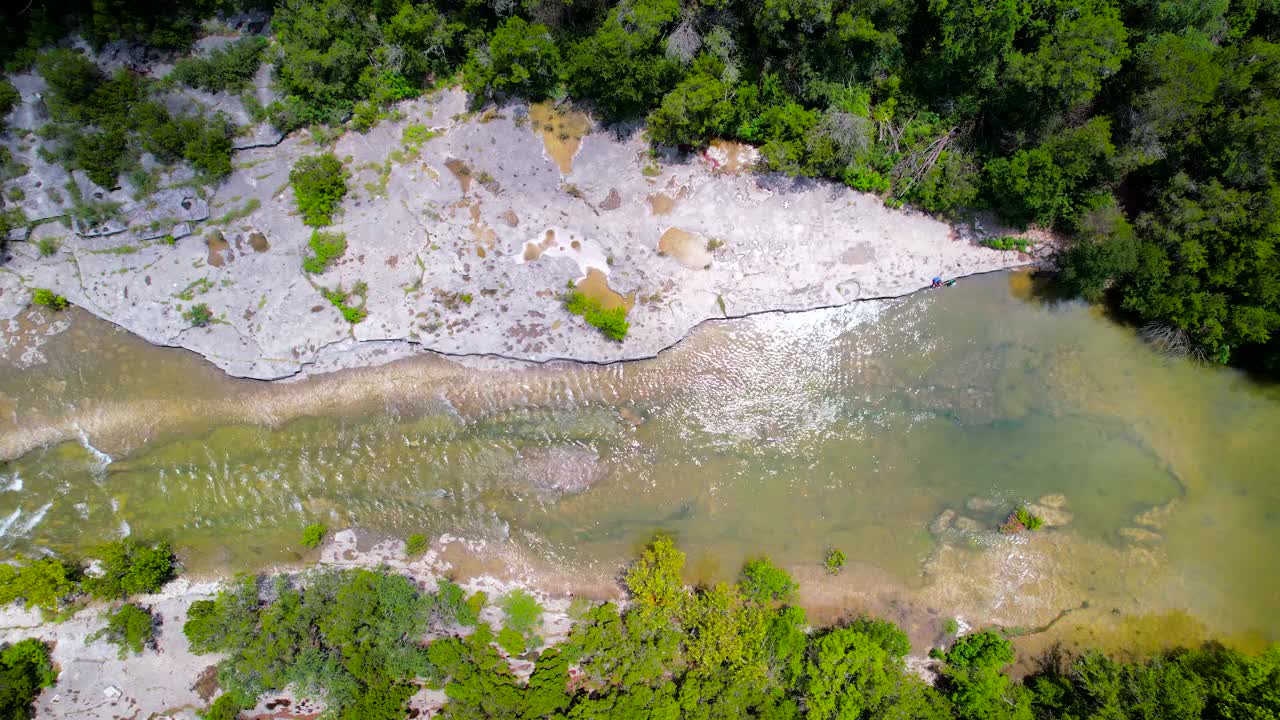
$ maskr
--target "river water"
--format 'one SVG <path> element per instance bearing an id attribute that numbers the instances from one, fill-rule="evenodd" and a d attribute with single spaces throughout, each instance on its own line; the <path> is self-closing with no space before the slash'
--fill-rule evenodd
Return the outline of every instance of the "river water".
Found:
<path id="1" fill-rule="evenodd" d="M 32 311 L 9 325 L 0 370 L 0 482 L 0 544 L 8 554 L 49 549 L 74 553 L 123 534 L 172 540 L 194 572 L 222 572 L 298 561 L 300 529 L 312 521 L 394 535 L 448 533 L 534 566 L 605 579 L 657 530 L 675 533 L 690 555 L 692 580 L 727 578 L 745 556 L 765 553 L 803 578 L 810 604 L 866 606 L 940 623 L 952 614 L 1030 629 L 1071 610 L 1076 635 L 1103 631 L 1186 640 L 1213 633 L 1247 645 L 1280 639 L 1280 446 L 1280 392 L 1227 369 L 1199 367 L 1159 356 L 1095 308 L 1046 296 L 1024 273 L 990 275 L 898 300 L 708 324 L 655 360 L 612 366 L 470 367 L 428 355 L 385 366 L 275 384 L 231 379 L 186 351 L 156 348 L 78 310 L 54 316 Z M 1058 494 L 1067 524 L 1014 538 L 992 532 L 1013 506 Z M 824 579 L 820 560 L 830 547 L 850 557 L 848 573 Z"/>

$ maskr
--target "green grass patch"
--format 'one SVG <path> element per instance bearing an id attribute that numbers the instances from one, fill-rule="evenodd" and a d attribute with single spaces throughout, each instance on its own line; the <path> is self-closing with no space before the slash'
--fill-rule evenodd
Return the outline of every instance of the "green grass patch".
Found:
<path id="1" fill-rule="evenodd" d="M 214 318 L 212 311 L 206 303 L 200 303 L 195 305 L 183 312 L 183 317 L 194 327 L 203 327 L 213 322 Z"/>
<path id="2" fill-rule="evenodd" d="M 187 302 L 193 301 L 196 295 L 204 294 L 213 288 L 212 282 L 206 278 L 199 278 L 188 285 L 184 290 L 174 294 L 174 298 Z"/>
<path id="3" fill-rule="evenodd" d="M 306 272 L 314 274 L 322 273 L 346 253 L 347 245 L 344 234 L 314 230 L 308 243 L 311 253 L 303 260 L 303 268 Z"/>
<path id="4" fill-rule="evenodd" d="M 629 323 L 626 318 L 628 313 L 624 307 L 606 309 L 596 300 L 588 297 L 579 291 L 572 290 L 564 296 L 564 306 L 570 313 L 584 317 L 587 323 L 597 328 L 607 337 L 616 341 L 623 341 L 629 329 Z"/>
<path id="5" fill-rule="evenodd" d="M 261 201 L 257 198 L 250 198 L 241 208 L 232 210 L 228 212 L 213 223 L 218 224 L 225 225 L 246 217 L 256 211 L 261 207 Z"/>
<path id="6" fill-rule="evenodd" d="M 318 548 L 323 542 L 327 533 L 327 527 L 321 523 L 314 523 L 306 526 L 303 531 L 301 542 L 304 547 L 311 548 Z"/>
<path id="7" fill-rule="evenodd" d="M 332 304 L 337 307 L 348 323 L 355 324 L 361 322 L 367 318 L 367 311 L 364 307 L 367 295 L 367 286 L 362 280 L 349 292 L 340 287 L 333 289 L 322 288 L 322 292 L 327 300 Z M 351 299 L 359 297 L 359 304 L 352 304 Z"/>
<path id="8" fill-rule="evenodd" d="M 995 238 L 986 238 L 980 241 L 980 245 L 990 248 L 1003 251 L 1016 251 L 1024 253 L 1028 252 L 1031 244 L 1027 238 L 1011 236 L 1004 236 Z"/>
<path id="9" fill-rule="evenodd" d="M 33 291 L 32 303 L 55 310 L 62 310 L 69 306 L 69 301 L 64 297 L 47 288 L 38 288 Z"/>

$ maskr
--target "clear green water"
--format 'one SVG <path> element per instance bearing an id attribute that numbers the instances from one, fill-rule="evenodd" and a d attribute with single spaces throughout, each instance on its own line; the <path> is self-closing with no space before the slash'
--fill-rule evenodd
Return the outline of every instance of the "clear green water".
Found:
<path id="1" fill-rule="evenodd" d="M 1183 612 L 1216 631 L 1280 639 L 1280 483 L 1280 393 L 1232 371 L 1191 366 L 1154 355 L 1126 330 L 1081 303 L 1036 299 L 1025 275 L 992 275 L 902 300 L 712 324 L 657 360 L 620 366 L 475 369 L 428 357 L 286 385 L 232 380 L 185 352 L 154 348 L 85 315 L 73 314 L 69 331 L 43 336 L 48 317 L 34 315 L 8 333 L 17 345 L 39 335 L 47 362 L 20 369 L 12 346 L 0 369 L 0 481 L 0 543 L 8 553 L 44 548 L 75 552 L 124 532 L 174 540 L 195 570 L 241 569 L 297 560 L 299 528 L 313 520 L 401 536 L 411 532 L 460 535 L 564 572 L 606 577 L 657 529 L 677 533 L 700 579 L 723 576 L 747 555 L 762 552 L 812 578 L 827 547 L 844 549 L 855 566 L 843 579 L 819 583 L 818 603 L 866 597 L 874 583 L 935 609 L 1035 623 L 1082 602 L 1131 614 Z M 1074 518 L 1068 527 L 1013 541 L 989 532 L 1016 503 L 1065 494 Z M 983 530 L 930 532 L 929 523 L 947 508 L 957 509 Z M 563 494 L 536 488 L 547 478 L 590 484 L 582 492 Z M 1155 508 L 1159 524 L 1138 526 L 1134 517 Z M 991 509 L 965 509 L 974 497 L 996 501 Z"/>

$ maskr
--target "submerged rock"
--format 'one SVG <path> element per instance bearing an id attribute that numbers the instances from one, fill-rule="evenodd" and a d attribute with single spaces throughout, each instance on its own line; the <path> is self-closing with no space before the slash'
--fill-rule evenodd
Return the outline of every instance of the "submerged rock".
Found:
<path id="1" fill-rule="evenodd" d="M 970 498 L 966 502 L 966 508 L 975 512 L 982 512 L 995 510 L 1000 506 L 999 502 L 993 499 L 975 496 Z"/>
<path id="2" fill-rule="evenodd" d="M 1065 509 L 1055 508 L 1050 506 L 1034 503 L 1023 506 L 1035 516 L 1041 519 L 1044 527 L 1063 527 L 1069 525 L 1073 519 L 1073 514 Z"/>
<path id="3" fill-rule="evenodd" d="M 941 513 L 929 526 L 930 532 L 936 535 L 940 534 L 952 526 L 957 514 L 955 510 L 948 508 Z"/>
<path id="4" fill-rule="evenodd" d="M 598 455 L 589 449 L 568 447 L 550 447 L 522 451 L 514 474 L 517 479 L 537 491 L 557 495 L 575 494 L 585 491 L 603 475 Z"/>
<path id="5" fill-rule="evenodd" d="M 1163 539 L 1161 535 L 1148 529 L 1133 527 L 1124 527 L 1119 530 L 1119 534 L 1134 543 L 1144 543 L 1157 542 Z"/>

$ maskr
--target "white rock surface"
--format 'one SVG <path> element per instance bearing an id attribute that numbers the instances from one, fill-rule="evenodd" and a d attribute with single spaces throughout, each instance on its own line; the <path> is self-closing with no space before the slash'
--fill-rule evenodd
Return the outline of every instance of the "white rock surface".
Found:
<path id="1" fill-rule="evenodd" d="M 641 134 L 622 139 L 599 129 L 586 136 L 567 177 L 545 152 L 543 139 L 526 123 L 527 106 L 510 106 L 487 118 L 467 115 L 464 94 L 456 90 L 400 106 L 405 118 L 338 139 L 334 150 L 352 173 L 342 213 L 331 230 L 347 234 L 348 251 L 335 267 L 316 277 L 300 269 L 311 232 L 297 216 L 287 176 L 296 158 L 321 151 L 303 131 L 274 146 L 239 150 L 234 174 L 208 198 L 207 220 L 201 199 L 194 196 L 173 231 L 193 233 L 171 246 L 163 243 L 142 202 L 129 213 L 130 227 L 112 236 L 82 237 L 53 222 L 39 226 L 32 237 L 59 236 L 60 251 L 42 259 L 33 243 L 11 243 L 8 263 L 0 267 L 0 320 L 17 315 L 36 287 L 50 287 L 82 307 L 157 344 L 192 349 L 233 375 L 267 379 L 382 362 L 422 349 L 541 362 L 562 359 L 604 363 L 653 356 L 710 318 L 838 305 L 861 299 L 902 295 L 927 286 L 933 276 L 953 277 L 1027 264 L 1032 257 L 981 248 L 964 232 L 924 215 L 886 208 L 878 198 L 825 182 L 772 175 L 722 173 L 708 157 L 672 158 L 651 178 L 641 171 L 652 162 Z M 635 299 L 629 336 L 621 343 L 610 341 L 560 306 L 567 282 L 582 280 L 590 267 L 607 275 L 610 288 Z M 658 251 L 659 237 L 672 226 L 722 243 L 704 268 Z M 352 288 L 367 282 L 367 320 L 351 326 L 321 294 L 321 288 Z M 420 156 L 398 155 L 406 125 L 426 125 L 441 134 L 421 145 Z M 219 321 L 205 328 L 191 328 L 181 312 L 197 302 L 207 303 Z M 526 242 L 540 242 L 552 229 L 556 240 L 539 258 L 524 262 Z M 473 173 L 466 189 L 445 164 L 460 159 Z M 674 200 L 669 213 L 656 215 L 648 196 L 662 192 Z M 47 210 L 40 189 L 29 188 L 27 204 Z M 229 247 L 211 251 L 208 236 L 223 233 Z M 117 190 L 105 199 L 129 201 L 127 191 Z M 182 209 L 182 197 L 165 201 Z"/>

